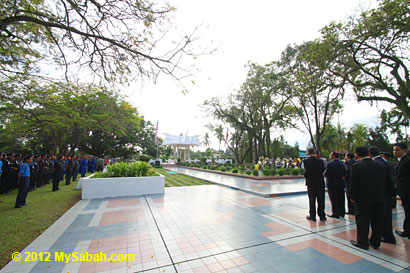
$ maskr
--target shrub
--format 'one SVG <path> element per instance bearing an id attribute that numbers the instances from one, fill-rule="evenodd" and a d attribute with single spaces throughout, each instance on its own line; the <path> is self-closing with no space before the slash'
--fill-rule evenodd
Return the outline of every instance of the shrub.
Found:
<path id="1" fill-rule="evenodd" d="M 144 155 L 139 156 L 139 160 L 142 161 L 147 162 L 152 158 L 150 156 L 146 155 L 142 154 Z"/>
<path id="2" fill-rule="evenodd" d="M 292 173 L 292 169 L 290 168 L 285 168 L 285 174 L 287 175 L 291 175 Z"/>
<path id="3" fill-rule="evenodd" d="M 285 169 L 281 168 L 277 169 L 277 174 L 280 176 L 284 176 L 285 174 Z"/>
<path id="4" fill-rule="evenodd" d="M 219 170 L 225 172 L 226 170 L 226 168 L 224 167 L 219 167 Z"/>
<path id="5" fill-rule="evenodd" d="M 272 172 L 273 171 L 269 168 L 265 168 L 262 170 L 262 174 L 265 176 L 271 176 Z"/>
<path id="6" fill-rule="evenodd" d="M 123 162 L 119 162 L 111 165 L 107 165 L 106 172 L 96 172 L 93 178 L 97 178 L 118 177 L 133 177 L 152 176 L 156 173 L 151 166 L 151 165 L 146 162 L 142 161 L 138 161 L 131 163 Z"/>
<path id="7" fill-rule="evenodd" d="M 238 173 L 238 169 L 234 168 L 236 169 L 232 169 L 232 173 Z"/>
<path id="8" fill-rule="evenodd" d="M 276 173 L 277 169 L 274 167 L 272 168 L 271 169 L 271 174 L 273 177 Z"/>
<path id="9" fill-rule="evenodd" d="M 246 170 L 245 172 L 248 176 L 249 174 L 250 176 L 251 172 L 250 170 Z"/>
<path id="10" fill-rule="evenodd" d="M 299 175 L 300 174 L 299 169 L 300 168 L 294 168 L 296 169 L 292 169 L 291 172 L 292 175 Z"/>
<path id="11" fill-rule="evenodd" d="M 299 168 L 299 171 L 300 175 L 304 175 L 305 173 L 305 169 L 303 168 Z"/>
<path id="12" fill-rule="evenodd" d="M 253 170 L 252 173 L 254 176 L 258 176 L 259 175 L 259 171 L 257 170 Z"/>

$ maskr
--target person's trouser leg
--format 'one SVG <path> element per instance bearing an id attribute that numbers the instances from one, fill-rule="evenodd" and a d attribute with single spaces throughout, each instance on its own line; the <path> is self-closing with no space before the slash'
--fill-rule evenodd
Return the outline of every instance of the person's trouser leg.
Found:
<path id="1" fill-rule="evenodd" d="M 383 203 L 378 203 L 373 206 L 372 209 L 370 222 L 372 231 L 372 235 L 371 236 L 370 241 L 374 247 L 379 247 L 380 245 L 384 222 L 384 214 Z"/>
<path id="2" fill-rule="evenodd" d="M 16 208 L 20 207 L 25 204 L 25 198 L 27 194 L 27 192 L 29 188 L 29 177 L 22 177 L 20 181 L 18 194 L 17 195 L 15 206 Z"/>
<path id="3" fill-rule="evenodd" d="M 403 231 L 406 235 L 410 237 L 410 195 L 408 194 L 406 194 L 401 196 L 402 205 L 404 210 L 404 214 Z"/>
<path id="4" fill-rule="evenodd" d="M 325 188 L 323 184 L 322 185 L 318 185 L 316 190 L 317 194 L 317 198 L 318 206 L 317 213 L 321 219 L 325 218 Z"/>
<path id="5" fill-rule="evenodd" d="M 309 215 L 311 218 L 315 218 L 316 212 L 316 194 L 315 190 L 313 186 L 308 186 L 307 188 L 308 192 L 309 204 Z"/>
<path id="6" fill-rule="evenodd" d="M 337 189 L 329 189 L 328 187 L 328 192 L 330 203 L 331 201 L 332 211 L 332 215 L 335 216 L 339 216 L 338 200 Z"/>
<path id="7" fill-rule="evenodd" d="M 369 236 L 369 227 L 370 221 L 371 211 L 367 205 L 359 204 L 356 201 L 355 205 L 355 209 L 357 232 L 357 243 L 362 246 L 364 247 L 368 247 L 369 245 L 368 234 Z"/>
<path id="8" fill-rule="evenodd" d="M 339 216 L 344 217 L 346 212 L 345 208 L 345 204 L 344 189 L 338 189 L 338 204 L 339 212 Z"/>
<path id="9" fill-rule="evenodd" d="M 384 211 L 384 221 L 382 237 L 387 241 L 390 242 L 396 242 L 395 238 L 393 234 L 392 219 L 392 199 L 390 194 L 386 193 L 385 194 L 385 201 L 383 209 Z"/>

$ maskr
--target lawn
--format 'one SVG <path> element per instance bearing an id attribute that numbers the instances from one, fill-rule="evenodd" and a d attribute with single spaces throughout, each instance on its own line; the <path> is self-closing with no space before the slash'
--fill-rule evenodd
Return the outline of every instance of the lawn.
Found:
<path id="1" fill-rule="evenodd" d="M 20 209 L 14 209 L 17 193 L 17 189 L 5 195 L 0 195 L 0 220 L 0 269 L 4 267 L 11 259 L 11 254 L 16 251 L 21 251 L 42 233 L 79 200 L 81 199 L 81 190 L 75 190 L 76 182 L 65 186 L 65 180 L 60 182 L 60 191 L 52 192 L 52 184 L 49 184 L 28 193 L 26 201 L 27 205 Z"/>
<path id="2" fill-rule="evenodd" d="M 165 187 L 173 187 L 186 186 L 207 185 L 212 184 L 203 180 L 191 177 L 186 175 L 180 174 L 166 174 L 167 170 L 162 168 L 159 168 L 155 170 L 165 176 Z"/>

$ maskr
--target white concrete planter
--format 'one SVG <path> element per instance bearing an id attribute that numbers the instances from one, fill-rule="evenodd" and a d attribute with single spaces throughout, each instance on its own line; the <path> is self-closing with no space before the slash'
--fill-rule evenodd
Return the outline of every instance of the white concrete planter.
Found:
<path id="1" fill-rule="evenodd" d="M 96 178 L 86 179 L 82 178 L 80 182 L 82 183 L 82 199 L 94 199 L 115 197 L 130 196 L 134 196 L 158 194 L 164 194 L 165 177 L 161 175 L 162 176 L 140 177 L 132 177 L 110 178 Z"/>

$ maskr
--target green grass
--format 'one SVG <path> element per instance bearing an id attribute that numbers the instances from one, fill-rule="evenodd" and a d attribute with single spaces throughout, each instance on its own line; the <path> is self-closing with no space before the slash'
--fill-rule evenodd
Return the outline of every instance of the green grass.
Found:
<path id="1" fill-rule="evenodd" d="M 21 251 L 50 226 L 79 200 L 81 199 L 81 190 L 75 190 L 77 182 L 71 183 L 71 185 L 65 185 L 65 180 L 60 182 L 59 186 L 60 190 L 56 192 L 52 192 L 52 183 L 48 184 L 29 193 L 26 200 L 27 205 L 20 209 L 15 209 L 14 207 L 18 191 L 16 190 L 5 195 L 0 195 L 0 220 L 0 269 L 4 267 L 11 259 L 11 254 L 16 251 Z"/>
<path id="2" fill-rule="evenodd" d="M 167 170 L 165 169 L 159 168 L 155 170 L 161 174 L 165 176 L 166 184 L 165 186 L 168 187 L 190 186 L 203 185 L 208 185 L 212 183 L 210 183 L 203 180 L 191 177 L 186 175 L 180 174 L 166 174 Z"/>

